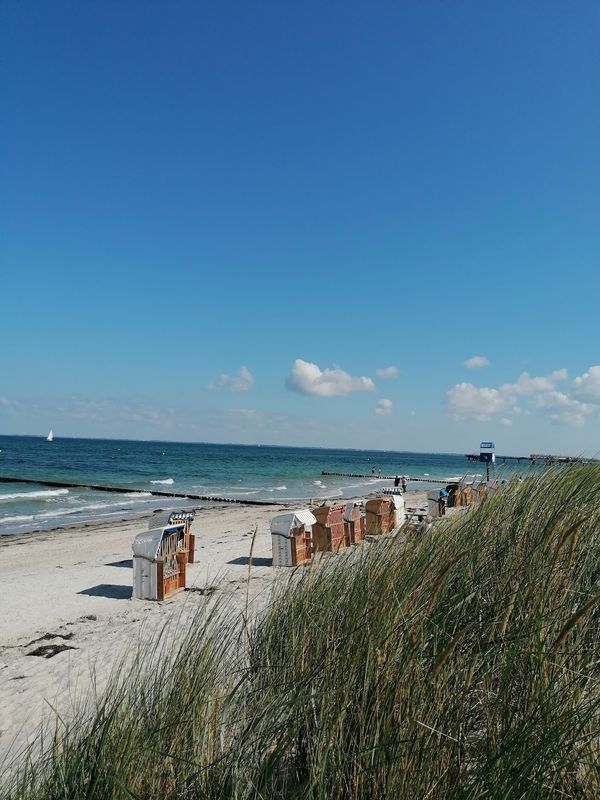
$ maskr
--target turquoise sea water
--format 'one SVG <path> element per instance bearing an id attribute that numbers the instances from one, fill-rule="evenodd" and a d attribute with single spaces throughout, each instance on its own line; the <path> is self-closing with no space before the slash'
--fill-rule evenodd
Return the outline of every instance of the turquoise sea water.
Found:
<path id="1" fill-rule="evenodd" d="M 42 437 L 0 436 L 0 476 L 7 476 L 116 486 L 128 489 L 129 494 L 117 494 L 77 488 L 61 489 L 22 483 L 0 483 L 0 534 L 10 534 L 139 515 L 160 507 L 200 505 L 197 501 L 174 501 L 148 495 L 149 491 L 156 490 L 252 500 L 288 501 L 359 496 L 393 484 L 388 480 L 331 477 L 321 475 L 322 471 L 370 473 L 372 467 L 387 475 L 403 474 L 415 477 L 453 477 L 481 471 L 479 464 L 469 463 L 463 455 L 283 447 L 56 438 L 51 444 Z M 426 484 L 417 483 L 408 488 L 426 488 Z"/>

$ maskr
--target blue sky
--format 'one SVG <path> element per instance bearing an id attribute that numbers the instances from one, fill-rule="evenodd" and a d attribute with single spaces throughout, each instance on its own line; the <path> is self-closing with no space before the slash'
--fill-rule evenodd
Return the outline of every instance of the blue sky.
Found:
<path id="1" fill-rule="evenodd" d="M 598 311 L 600 290 L 600 6 L 597 2 L 242 3 L 5 1 L 0 7 L 3 101 L 1 186 L 0 432 L 67 435 L 371 447 L 462 452 L 495 437 L 500 451 L 600 452 L 600 360 Z"/>

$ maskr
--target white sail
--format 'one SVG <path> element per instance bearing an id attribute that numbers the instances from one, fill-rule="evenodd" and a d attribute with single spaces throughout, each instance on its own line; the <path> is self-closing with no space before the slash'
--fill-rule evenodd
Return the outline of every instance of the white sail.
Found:
<path id="1" fill-rule="evenodd" d="M 54 437 L 53 438 L 53 433 L 52 429 L 51 429 L 48 434 L 47 439 L 48 442 L 52 442 Z"/>

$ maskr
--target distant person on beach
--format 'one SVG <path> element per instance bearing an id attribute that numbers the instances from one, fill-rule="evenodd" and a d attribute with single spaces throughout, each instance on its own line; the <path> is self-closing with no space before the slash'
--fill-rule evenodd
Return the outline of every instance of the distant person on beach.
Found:
<path id="1" fill-rule="evenodd" d="M 380 467 L 378 470 L 378 477 L 381 478 L 382 476 L 382 471 Z"/>
<path id="2" fill-rule="evenodd" d="M 405 493 L 407 488 L 407 481 L 405 476 L 402 476 L 402 492 Z"/>
<path id="3" fill-rule="evenodd" d="M 373 465 L 371 468 L 371 475 L 374 476 L 375 474 L 375 468 Z"/>
<path id="4" fill-rule="evenodd" d="M 398 487 L 400 483 L 400 479 L 399 476 L 396 476 L 394 482 L 394 486 L 397 487 Z"/>
<path id="5" fill-rule="evenodd" d="M 439 505 L 439 515 L 444 517 L 446 510 L 446 503 L 448 494 L 446 488 L 441 488 L 439 494 L 438 507 Z"/>

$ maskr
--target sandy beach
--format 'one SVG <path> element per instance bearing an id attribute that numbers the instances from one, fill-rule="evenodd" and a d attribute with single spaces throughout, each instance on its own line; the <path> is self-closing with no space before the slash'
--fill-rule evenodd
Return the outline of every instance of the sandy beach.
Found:
<path id="1" fill-rule="evenodd" d="M 264 507 L 232 506 L 202 510 L 191 527 L 196 536 L 196 563 L 188 566 L 187 591 L 161 603 L 131 600 L 132 574 L 131 543 L 136 534 L 146 529 L 150 518 L 0 538 L 0 560 L 2 567 L 2 613 L 0 617 L 0 764 L 7 763 L 35 735 L 41 722 L 52 718 L 55 712 L 68 716 L 81 694 L 88 690 L 93 677 L 97 690 L 102 691 L 119 657 L 155 635 L 173 618 L 183 631 L 191 617 L 223 595 L 236 607 L 243 609 L 248 599 L 252 606 L 267 600 L 275 572 L 271 566 L 270 520 L 282 507 L 277 505 Z M 252 570 L 248 569 L 248 558 L 255 527 Z M 51 655 L 56 646 L 68 648 Z M 40 648 L 46 648 L 39 656 L 31 655 Z"/>
<path id="2" fill-rule="evenodd" d="M 67 720 L 81 697 L 88 695 L 91 684 L 101 693 L 121 658 L 134 654 L 138 645 L 153 639 L 171 621 L 184 633 L 195 616 L 217 602 L 254 613 L 268 601 L 274 581 L 287 581 L 290 571 L 285 568 L 272 569 L 270 526 L 271 518 L 288 507 L 274 504 L 265 507 L 230 505 L 199 510 L 191 528 L 196 537 L 196 561 L 188 567 L 187 590 L 163 602 L 132 600 L 132 539 L 150 526 L 151 515 L 139 519 L 0 538 L 0 561 L 2 565 L 2 613 L 0 617 L 0 764 L 6 767 L 27 743 L 35 739 L 41 724 L 56 725 L 57 715 Z M 421 493 L 408 494 L 407 501 L 414 504 Z M 252 566 L 248 563 L 253 537 Z"/>

